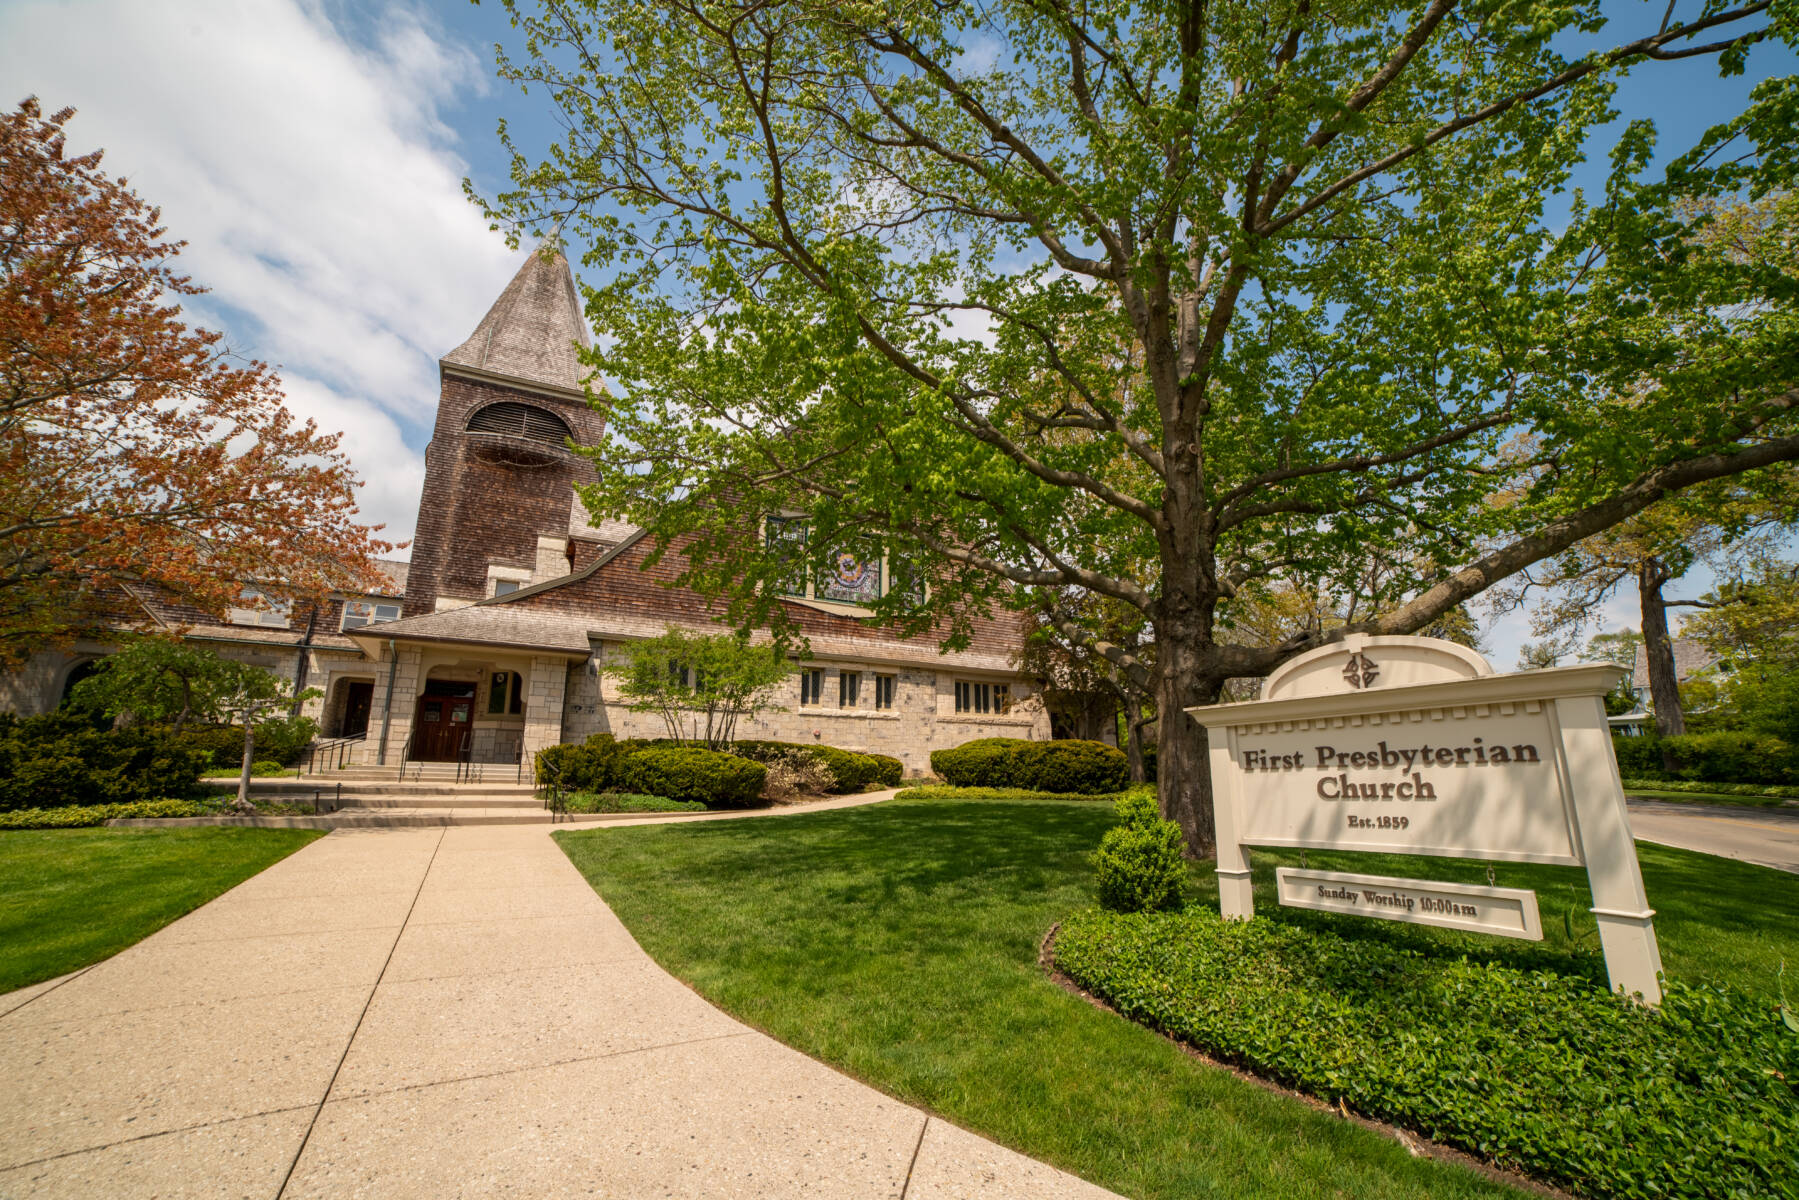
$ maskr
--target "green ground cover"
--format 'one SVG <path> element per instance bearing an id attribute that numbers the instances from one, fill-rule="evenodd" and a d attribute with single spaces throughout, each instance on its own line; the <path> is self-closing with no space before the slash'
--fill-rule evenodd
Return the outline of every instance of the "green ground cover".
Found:
<path id="1" fill-rule="evenodd" d="M 1799 797 L 1784 789 L 1770 794 L 1755 790 L 1732 791 L 1708 790 L 1706 784 L 1676 789 L 1667 782 L 1650 782 L 1636 783 L 1626 782 L 1624 790 L 1629 798 L 1695 804 L 1746 807 L 1774 807 L 1799 805 Z"/>
<path id="2" fill-rule="evenodd" d="M 210 827 L 187 829 L 71 829 L 9 832 L 0 836 L 0 993 L 72 971 L 116 953 L 295 851 L 323 833 L 303 830 Z"/>
<path id="3" fill-rule="evenodd" d="M 903 1099 L 1127 1195 L 1143 1197 L 1487 1197 L 1517 1194 L 1461 1168 L 1413 1157 L 1398 1143 L 1194 1061 L 1161 1037 L 1092 1006 L 1049 981 L 1037 965 L 1038 943 L 1051 924 L 1093 900 L 1087 856 L 1114 819 L 1110 805 L 1084 801 L 1019 802 L 922 799 L 779 819 L 560 833 L 560 843 L 654 958 L 734 1015 Z"/>
<path id="4" fill-rule="evenodd" d="M 704 803 L 697 801 L 684 801 L 649 795 L 618 792 L 572 792 L 565 797 L 567 812 L 581 814 L 648 813 L 653 812 L 703 812 L 709 810 Z"/>

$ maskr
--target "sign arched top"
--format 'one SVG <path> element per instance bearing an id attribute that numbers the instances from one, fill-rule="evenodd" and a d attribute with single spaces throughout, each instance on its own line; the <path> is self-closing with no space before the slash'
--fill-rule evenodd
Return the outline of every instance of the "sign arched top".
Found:
<path id="1" fill-rule="evenodd" d="M 1494 674 L 1493 668 L 1478 652 L 1457 643 L 1433 638 L 1352 634 L 1340 641 L 1295 657 L 1270 674 L 1262 687 L 1261 700 L 1271 700 L 1340 694 L 1411 685 L 1473 679 Z"/>

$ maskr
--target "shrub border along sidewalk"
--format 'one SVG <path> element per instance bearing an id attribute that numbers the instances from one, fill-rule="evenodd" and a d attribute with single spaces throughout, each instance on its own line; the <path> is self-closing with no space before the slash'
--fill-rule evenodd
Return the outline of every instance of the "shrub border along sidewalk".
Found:
<path id="1" fill-rule="evenodd" d="M 1771 1006 L 1734 989 L 1671 984 L 1662 1010 L 1643 1010 L 1578 978 L 1448 958 L 1275 922 L 1229 922 L 1200 906 L 1166 914 L 1078 912 L 1061 923 L 1047 952 L 1072 982 L 1133 1021 L 1348 1112 L 1356 1111 L 1585 1194 L 1631 1197 L 1798 1196 L 1799 1042 Z"/>
<path id="2" fill-rule="evenodd" d="M 1712 783 L 1683 780 L 1626 779 L 1622 781 L 1625 792 L 1691 793 L 1705 795 L 1740 797 L 1763 800 L 1799 800 L 1799 786 L 1728 783 Z"/>

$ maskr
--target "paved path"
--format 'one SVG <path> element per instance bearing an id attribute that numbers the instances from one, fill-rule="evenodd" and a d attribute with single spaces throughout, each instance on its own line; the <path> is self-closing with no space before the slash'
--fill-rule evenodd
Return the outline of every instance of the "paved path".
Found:
<path id="1" fill-rule="evenodd" d="M 1799 874 L 1799 809 L 1782 807 L 1751 808 L 1650 801 L 1630 801 L 1628 810 L 1634 836 L 1649 841 L 1737 859 Z"/>
<path id="2" fill-rule="evenodd" d="M 478 826 L 423 830 L 338 830 L 133 947 L 86 971 L 0 999 L 0 1197 L 502 1197 L 1105 1197 L 1108 1193 L 893 1100 L 727 1017 L 654 964 L 541 827 Z"/>

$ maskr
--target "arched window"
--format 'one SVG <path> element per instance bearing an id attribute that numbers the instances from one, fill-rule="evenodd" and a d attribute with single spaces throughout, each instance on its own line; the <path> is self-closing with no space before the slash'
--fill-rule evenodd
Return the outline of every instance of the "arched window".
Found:
<path id="1" fill-rule="evenodd" d="M 500 402 L 483 407 L 471 415 L 466 428 L 470 432 L 501 434 L 560 446 L 572 437 L 571 430 L 563 420 L 549 411 L 530 405 L 514 402 Z"/>

